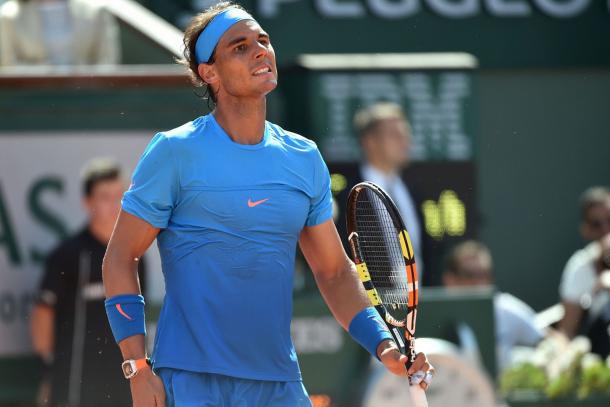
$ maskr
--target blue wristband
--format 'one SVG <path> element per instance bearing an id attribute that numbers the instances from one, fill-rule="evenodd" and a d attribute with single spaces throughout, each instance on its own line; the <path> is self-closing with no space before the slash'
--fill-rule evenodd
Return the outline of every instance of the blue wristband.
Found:
<path id="1" fill-rule="evenodd" d="M 117 343 L 128 337 L 140 334 L 146 335 L 144 311 L 145 304 L 143 295 L 127 294 L 123 294 L 106 299 L 105 304 L 106 311 L 112 332 Z"/>
<path id="2" fill-rule="evenodd" d="M 393 340 L 391 333 L 374 307 L 367 307 L 358 313 L 351 321 L 349 327 L 349 332 L 352 337 L 370 353 L 377 358 L 377 348 L 381 342 L 388 339 Z"/>

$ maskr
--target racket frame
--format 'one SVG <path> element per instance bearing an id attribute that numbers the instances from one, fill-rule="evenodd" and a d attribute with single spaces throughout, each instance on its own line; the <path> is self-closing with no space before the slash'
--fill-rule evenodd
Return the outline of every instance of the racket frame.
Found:
<path id="1" fill-rule="evenodd" d="M 406 365 L 408 369 L 414 361 L 416 356 L 414 345 L 418 298 L 419 297 L 417 273 L 414 255 L 409 236 L 403 221 L 395 204 L 386 192 L 374 183 L 366 181 L 357 184 L 351 189 L 348 199 L 346 218 L 349 244 L 359 277 L 372 304 L 378 312 L 390 331 L 401 353 L 409 356 Z M 409 283 L 408 304 L 408 312 L 405 321 L 398 321 L 390 314 L 378 293 L 373 283 L 365 261 L 362 255 L 356 223 L 356 204 L 359 194 L 365 189 L 377 195 L 385 206 L 398 233 L 397 239 L 400 243 L 406 267 L 407 279 Z M 404 340 L 400 329 L 404 327 Z"/>

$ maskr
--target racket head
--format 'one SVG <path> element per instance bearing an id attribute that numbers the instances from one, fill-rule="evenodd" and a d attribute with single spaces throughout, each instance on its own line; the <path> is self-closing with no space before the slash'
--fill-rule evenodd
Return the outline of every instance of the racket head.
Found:
<path id="1" fill-rule="evenodd" d="M 354 186 L 350 192 L 348 199 L 346 218 L 351 251 L 362 281 L 371 301 L 387 324 L 399 345 L 403 343 L 402 338 L 396 338 L 398 328 L 404 328 L 406 339 L 410 341 L 415 333 L 419 289 L 416 262 L 409 235 L 402 219 L 393 201 L 384 190 L 372 182 L 363 182 Z"/>

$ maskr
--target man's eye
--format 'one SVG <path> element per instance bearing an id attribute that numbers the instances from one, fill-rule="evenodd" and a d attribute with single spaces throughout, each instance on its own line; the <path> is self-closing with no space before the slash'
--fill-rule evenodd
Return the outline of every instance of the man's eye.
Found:
<path id="1" fill-rule="evenodd" d="M 242 44 L 235 47 L 235 51 L 240 52 L 241 52 L 245 51 L 247 47 L 246 46 L 245 44 Z"/>

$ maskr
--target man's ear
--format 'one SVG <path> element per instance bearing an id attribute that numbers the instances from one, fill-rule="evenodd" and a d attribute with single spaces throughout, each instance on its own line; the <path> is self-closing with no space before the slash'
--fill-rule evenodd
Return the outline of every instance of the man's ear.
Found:
<path id="1" fill-rule="evenodd" d="M 201 78 L 206 84 L 210 84 L 215 83 L 218 79 L 217 73 L 214 64 L 209 64 L 203 63 L 198 65 L 198 73 Z"/>

